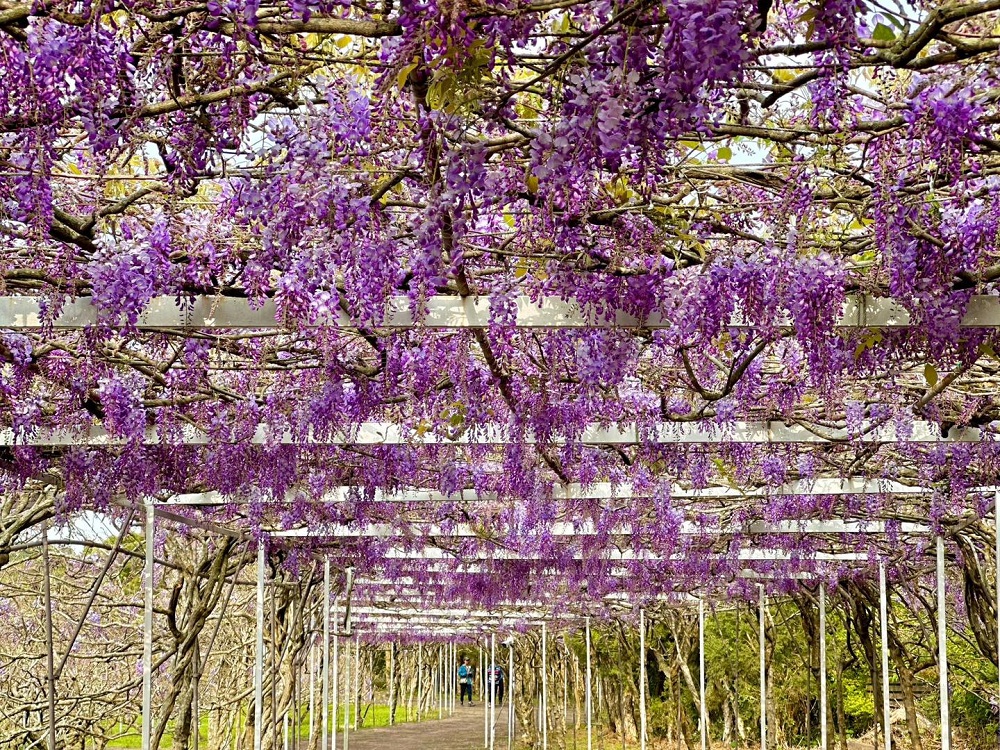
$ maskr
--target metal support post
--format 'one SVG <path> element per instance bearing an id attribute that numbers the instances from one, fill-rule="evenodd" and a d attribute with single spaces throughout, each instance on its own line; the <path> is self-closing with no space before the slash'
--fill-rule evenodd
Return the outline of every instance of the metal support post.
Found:
<path id="1" fill-rule="evenodd" d="M 646 695 L 647 687 L 646 664 L 646 631 L 644 610 L 640 608 L 639 615 L 639 693 L 640 723 L 639 732 L 640 750 L 645 750 L 647 739 L 646 733 L 647 721 L 647 714 Z"/>
<path id="2" fill-rule="evenodd" d="M 152 646 L 154 563 L 155 529 L 155 517 L 154 506 L 150 501 L 145 504 L 145 522 L 144 535 L 145 559 L 143 580 L 144 598 L 143 647 L 142 700 L 142 733 L 141 744 L 142 750 L 151 750 L 152 712 L 152 675 L 153 663 Z"/>
<path id="3" fill-rule="evenodd" d="M 706 693 L 706 670 L 705 647 L 705 607 L 704 600 L 699 600 L 699 672 L 700 730 L 701 750 L 707 750 L 709 729 Z"/>
<path id="4" fill-rule="evenodd" d="M 548 673 L 547 650 L 547 637 L 546 624 L 543 620 L 541 627 L 541 659 L 542 663 L 541 678 L 542 696 L 541 700 L 542 712 L 541 716 L 542 740 L 542 750 L 547 750 L 548 746 L 548 716 L 547 693 Z"/>
<path id="5" fill-rule="evenodd" d="M 389 715 L 388 722 L 389 726 L 393 726 L 395 722 L 395 713 L 394 709 L 395 695 L 395 652 L 396 650 L 395 641 L 390 643 L 389 658 Z"/>
<path id="6" fill-rule="evenodd" d="M 941 727 L 941 750 L 951 750 L 951 735 L 948 672 L 947 641 L 946 584 L 945 571 L 945 550 L 943 537 L 938 536 L 936 540 L 937 584 L 938 653 Z"/>
<path id="7" fill-rule="evenodd" d="M 489 714 L 490 718 L 489 739 L 489 750 L 494 750 L 495 746 L 496 709 L 497 687 L 497 681 L 495 653 L 495 633 L 491 633 L 490 640 L 490 691 Z"/>
<path id="8" fill-rule="evenodd" d="M 315 613 L 311 618 L 309 662 L 309 695 L 308 712 L 309 734 L 309 745 L 312 746 L 312 742 L 315 734 L 314 718 L 315 714 L 315 687 L 316 653 L 314 633 L 315 631 Z M 324 592 L 328 586 L 329 574 L 328 563 L 325 565 Z M 328 630 L 324 632 L 324 644 L 328 634 Z M 326 750 L 325 741 L 321 749 Z M 327 701 L 324 696 L 324 703 Z"/>
<path id="9" fill-rule="evenodd" d="M 357 731 L 359 726 L 360 706 L 360 669 L 361 663 L 360 659 L 361 645 L 360 640 L 354 643 L 353 647 L 355 659 L 354 664 L 354 683 L 351 698 L 353 702 L 352 720 L 353 730 Z"/>
<path id="10" fill-rule="evenodd" d="M 827 715 L 828 711 L 827 694 L 827 654 L 826 631 L 826 593 L 825 584 L 820 583 L 819 590 L 819 613 L 820 687 L 820 709 L 821 715 L 820 720 L 821 742 L 820 750 L 828 750 L 828 732 Z"/>
<path id="11" fill-rule="evenodd" d="M 760 702 L 761 706 L 760 719 L 761 750 L 767 750 L 767 690 L 765 648 L 766 606 L 767 601 L 764 586 L 760 584 L 759 593 L 759 652 L 760 674 Z"/>
<path id="12" fill-rule="evenodd" d="M 514 664 L 514 653 L 513 636 L 510 636 L 508 646 L 508 685 L 507 689 L 508 699 L 508 727 L 507 750 L 512 749 L 515 730 L 515 710 L 514 691 L 515 687 Z"/>
<path id="13" fill-rule="evenodd" d="M 591 641 L 590 618 L 587 616 L 585 630 L 586 662 L 586 688 L 585 693 L 586 715 L 587 750 L 592 750 L 592 677 L 591 654 Z"/>
<path id="14" fill-rule="evenodd" d="M 885 562 L 880 562 L 879 569 L 880 624 L 882 684 L 882 707 L 885 750 L 891 750 L 892 742 L 889 673 L 888 615 L 888 601 Z"/>
<path id="15" fill-rule="evenodd" d="M 484 666 L 484 654 L 482 646 L 480 646 L 479 653 L 479 657 L 481 681 L 481 691 L 482 701 L 484 705 L 484 748 L 489 749 L 489 708 L 487 692 L 487 676 Z"/>
<path id="16" fill-rule="evenodd" d="M 257 567 L 256 612 L 256 637 L 254 671 L 254 750 L 261 750 L 262 746 L 263 714 L 263 673 L 264 651 L 264 605 L 265 571 L 265 551 L 263 539 L 258 544 Z"/>
<path id="17" fill-rule="evenodd" d="M 329 750 L 336 750 L 337 746 L 338 721 L 339 713 L 340 689 L 340 657 L 339 636 L 334 632 L 332 636 L 333 657 L 332 670 L 332 706 L 330 710 L 330 716 L 332 716 L 330 741 Z M 332 617 L 335 624 L 337 621 L 337 608 L 334 604 Z"/>
<path id="18" fill-rule="evenodd" d="M 51 570 L 48 539 L 49 531 L 49 522 L 44 522 L 41 531 L 42 535 L 43 577 L 43 595 L 45 611 L 46 651 L 47 685 L 46 689 L 47 707 L 47 734 L 48 750 L 56 750 L 56 687 L 54 649 L 54 639 L 52 609 L 51 582 Z"/>
<path id="19" fill-rule="evenodd" d="M 569 691 L 569 655 L 568 650 L 565 645 L 565 639 L 563 643 L 566 653 L 566 660 L 563 666 L 563 709 L 563 723 L 564 727 L 568 725 L 569 721 L 569 716 L 568 709 L 569 703 L 568 699 Z"/>
<path id="20" fill-rule="evenodd" d="M 327 558 L 324 562 L 323 594 L 322 611 L 323 622 L 321 693 L 322 704 L 321 717 L 321 750 L 330 750 L 333 746 L 328 744 L 329 734 L 329 722 L 330 662 L 329 643 L 330 637 L 330 562 Z M 310 689 L 310 703 L 312 707 L 314 698 L 312 679 Z M 310 708 L 310 723 L 312 726 L 312 708 Z"/>
<path id="21" fill-rule="evenodd" d="M 343 750 L 348 750 L 349 746 L 350 723 L 352 699 L 351 690 L 351 655 L 352 643 L 350 639 L 347 639 L 345 644 L 344 695 L 343 728 Z"/>

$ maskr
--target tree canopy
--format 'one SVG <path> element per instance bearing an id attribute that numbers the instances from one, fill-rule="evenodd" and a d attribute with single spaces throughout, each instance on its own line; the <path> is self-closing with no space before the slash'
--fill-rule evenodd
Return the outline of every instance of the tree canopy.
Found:
<path id="1" fill-rule="evenodd" d="M 738 573 L 820 569 L 834 581 L 850 565 L 817 561 L 817 551 L 919 559 L 927 543 L 897 544 L 903 521 L 955 530 L 989 509 L 996 477 L 998 213 L 998 2 L 893 4 L 850 2 L 751 4 L 734 0 L 343 2 L 40 2 L 0 5 L 0 276 L 6 297 L 0 337 L 0 422 L 7 427 L 1 479 L 7 492 L 52 493 L 5 519 L 6 540 L 53 513 L 116 507 L 188 493 L 217 493 L 212 504 L 176 511 L 258 535 L 311 526 L 288 552 L 301 562 L 320 546 L 350 564 L 397 577 L 413 572 L 405 556 L 432 544 L 506 573 L 483 598 L 546 585 L 540 569 L 557 559 L 586 593 L 747 586 Z M 882 535 L 749 533 L 747 523 L 830 518 L 888 521 Z M 808 490 L 810 483 L 833 479 L 885 481 L 926 490 L 900 498 L 891 488 L 855 494 Z M 479 320 L 430 324 L 435 306 L 489 301 Z M 337 539 L 336 529 L 388 522 L 399 535 Z M 259 324 L 215 323 L 212 311 L 233 303 Z M 389 425 L 403 437 L 393 441 L 357 437 L 365 424 Z M 176 306 L 176 323 L 146 323 L 145 312 L 156 304 Z M 594 427 L 633 431 L 628 439 L 586 439 Z M 567 303 L 583 324 L 563 325 L 552 310 Z M 591 529 L 587 536 L 553 534 L 557 522 Z M 683 492 L 720 487 L 738 490 L 732 498 Z M 590 497 L 595 482 L 628 489 Z M 82 303 L 89 325 L 65 322 Z M 783 554 L 754 562 L 756 547 Z"/>

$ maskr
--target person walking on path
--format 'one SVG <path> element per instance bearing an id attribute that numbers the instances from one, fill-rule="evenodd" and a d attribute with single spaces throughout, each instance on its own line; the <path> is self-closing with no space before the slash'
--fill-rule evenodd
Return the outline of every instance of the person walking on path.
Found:
<path id="1" fill-rule="evenodd" d="M 466 695 L 468 695 L 470 707 L 473 705 L 473 690 L 474 672 L 473 668 L 469 663 L 469 657 L 463 657 L 462 662 L 458 669 L 458 678 L 460 690 L 460 704 L 464 705 Z"/>
<path id="2" fill-rule="evenodd" d="M 503 704 L 505 688 L 505 672 L 499 665 L 495 665 L 492 669 L 487 669 L 487 682 L 486 686 L 487 692 L 487 699 L 489 700 L 495 689 L 496 704 Z"/>

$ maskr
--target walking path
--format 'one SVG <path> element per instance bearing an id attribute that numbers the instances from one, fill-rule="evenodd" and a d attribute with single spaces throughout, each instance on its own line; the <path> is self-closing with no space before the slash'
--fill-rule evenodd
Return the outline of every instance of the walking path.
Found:
<path id="1" fill-rule="evenodd" d="M 394 727 L 367 729 L 349 733 L 349 750 L 482 750 L 484 738 L 484 703 L 478 703 L 471 707 L 456 706 L 455 716 L 443 719 L 401 724 Z M 507 707 L 498 705 L 496 712 L 496 725 L 495 750 L 507 750 Z M 338 744 L 342 745 L 342 737 L 338 732 Z"/>

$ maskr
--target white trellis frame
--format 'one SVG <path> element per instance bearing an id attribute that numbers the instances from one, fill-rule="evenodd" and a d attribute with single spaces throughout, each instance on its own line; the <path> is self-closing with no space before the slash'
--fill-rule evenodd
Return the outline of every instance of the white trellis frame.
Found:
<path id="1" fill-rule="evenodd" d="M 164 505 L 228 505 L 255 502 L 311 502 L 325 504 L 349 502 L 354 497 L 377 502 L 424 503 L 497 502 L 507 498 L 497 492 L 480 492 L 470 489 L 447 493 L 431 489 L 409 487 L 390 491 L 379 487 L 367 487 L 363 485 L 346 485 L 327 490 L 317 497 L 311 497 L 310 493 L 291 490 L 279 499 L 232 496 L 213 491 L 172 495 L 165 499 L 152 501 Z M 796 480 L 773 486 L 757 487 L 713 486 L 694 490 L 675 483 L 661 489 L 675 499 L 726 499 L 759 498 L 788 495 L 920 495 L 932 492 L 931 488 L 892 481 L 860 477 L 842 478 L 821 477 L 811 480 Z M 590 484 L 572 483 L 554 483 L 550 489 L 552 500 L 601 499 L 625 501 L 655 495 L 654 489 L 641 490 L 630 483 L 597 482 Z"/>
<path id="2" fill-rule="evenodd" d="M 588 424 L 568 435 L 557 432 L 541 441 L 530 432 L 514 434 L 505 426 L 486 423 L 457 433 L 442 434 L 390 422 L 359 422 L 321 433 L 311 432 L 304 435 L 263 423 L 257 425 L 253 434 L 238 441 L 243 444 L 268 445 L 362 446 L 367 445 L 505 445 L 516 444 L 579 445 L 710 444 L 729 443 L 752 444 L 831 444 L 852 441 L 867 444 L 898 443 L 975 443 L 993 440 L 996 433 L 976 427 L 953 427 L 943 436 L 939 422 L 915 421 L 904 429 L 892 424 L 867 424 L 855 432 L 845 428 L 815 429 L 801 425 L 788 425 L 782 422 L 754 422 L 738 421 L 727 425 L 663 422 L 639 426 L 628 424 L 607 427 L 597 424 Z M 39 428 L 26 435 L 7 427 L 0 430 L 0 446 L 58 447 L 75 446 L 107 447 L 134 444 L 133 438 L 111 434 L 102 427 L 94 425 L 76 430 Z M 189 424 L 169 432 L 148 428 L 139 443 L 149 445 L 212 445 L 237 441 L 224 435 L 208 433 Z"/>
<path id="3" fill-rule="evenodd" d="M 174 296 L 158 296 L 150 301 L 135 323 L 137 329 L 175 328 L 180 329 L 281 329 L 290 325 L 279 317 L 276 302 L 269 299 L 259 303 L 242 298 L 198 295 L 179 306 Z M 655 329 L 674 326 L 674 322 L 654 312 L 642 319 L 620 310 L 604 316 L 582 309 L 578 303 L 553 297 L 543 298 L 537 302 L 525 296 L 514 298 L 515 313 L 514 322 L 517 328 L 561 328 L 610 327 Z M 425 314 L 416 317 L 411 311 L 412 303 L 406 296 L 391 297 L 376 328 L 487 328 L 490 324 L 492 302 L 489 296 L 467 297 L 438 295 L 429 297 L 424 305 Z M 76 329 L 110 322 L 101 316 L 88 297 L 65 300 L 58 314 L 46 320 L 44 299 L 36 296 L 0 296 L 0 327 L 14 330 L 42 328 L 47 325 L 54 329 Z M 835 326 L 843 328 L 882 328 L 905 327 L 911 324 L 911 316 L 904 306 L 893 299 L 854 294 L 847 297 Z M 974 295 L 960 324 L 965 327 L 1000 327 L 1000 298 L 992 295 Z M 297 327 L 322 327 L 359 328 L 359 322 L 341 309 L 315 315 L 315 320 L 294 320 Z M 726 328 L 755 327 L 736 313 L 726 324 Z M 779 326 L 791 326 L 791 319 L 785 315 L 774 322 Z"/>

